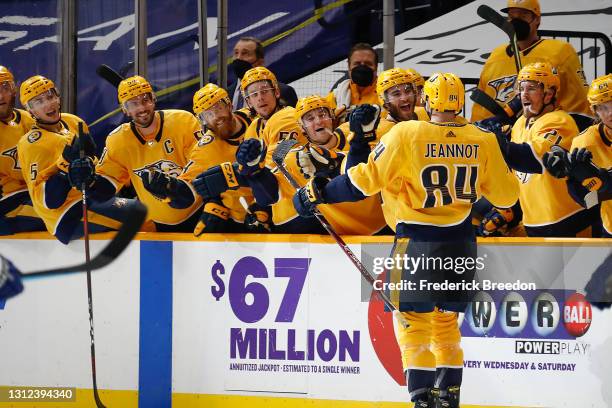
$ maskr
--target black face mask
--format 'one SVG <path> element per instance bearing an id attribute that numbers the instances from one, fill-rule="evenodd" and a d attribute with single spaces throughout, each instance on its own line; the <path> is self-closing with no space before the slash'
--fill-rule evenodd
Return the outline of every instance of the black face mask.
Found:
<path id="1" fill-rule="evenodd" d="M 372 83 L 374 76 L 374 71 L 370 68 L 364 65 L 359 65 L 351 70 L 351 80 L 359 86 L 364 87 L 368 86 Z"/>
<path id="2" fill-rule="evenodd" d="M 231 69 L 233 70 L 234 74 L 237 78 L 242 79 L 244 75 L 248 70 L 252 68 L 251 64 L 243 60 L 237 59 L 235 59 L 230 65 Z"/>
<path id="3" fill-rule="evenodd" d="M 515 30 L 516 35 L 518 40 L 520 41 L 525 40 L 529 37 L 530 32 L 530 28 L 529 23 L 525 22 L 524 20 L 518 19 L 512 19 L 510 21 Z"/>

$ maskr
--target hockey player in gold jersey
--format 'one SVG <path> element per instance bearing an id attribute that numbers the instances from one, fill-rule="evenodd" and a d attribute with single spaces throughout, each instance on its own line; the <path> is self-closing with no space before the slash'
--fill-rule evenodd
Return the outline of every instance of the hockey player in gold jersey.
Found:
<path id="1" fill-rule="evenodd" d="M 245 140 L 254 139 L 259 142 L 258 149 L 264 152 L 263 160 L 259 162 L 260 167 L 274 168 L 271 158 L 273 152 L 279 142 L 286 139 L 295 139 L 301 144 L 305 144 L 306 140 L 295 120 L 295 109 L 291 107 L 283 107 L 280 103 L 280 93 L 276 77 L 271 71 L 264 67 L 256 67 L 247 71 L 242 78 L 241 85 L 244 98 L 253 116 L 257 115 L 248 128 L 244 137 Z M 193 186 L 205 201 L 215 198 L 229 189 L 235 189 L 240 186 L 248 188 L 249 184 L 245 176 L 249 175 L 246 168 L 239 169 L 237 163 L 224 162 L 203 172 L 193 180 Z M 264 225 L 269 224 L 268 209 L 256 208 L 254 213 L 261 217 L 257 223 Z"/>
<path id="2" fill-rule="evenodd" d="M 560 161 L 555 159 L 556 152 L 545 154 L 544 162 L 548 170 L 556 177 L 567 178 L 567 187 L 574 200 L 584 207 L 589 208 L 601 202 L 600 209 L 604 236 L 612 239 L 612 174 L 612 73 L 593 80 L 587 95 L 592 109 L 598 118 L 598 122 L 573 139 L 571 146 L 571 154 L 568 155 L 561 151 L 562 156 Z M 597 183 L 600 179 L 601 183 Z"/>
<path id="3" fill-rule="evenodd" d="M 102 199 L 113 195 L 123 187 L 131 184 L 135 189 L 138 199 L 148 207 L 149 215 L 158 232 L 192 232 L 197 221 L 201 204 L 199 200 L 184 208 L 173 208 L 147 190 L 143 184 L 151 180 L 150 172 L 158 171 L 175 177 L 180 175 L 188 162 L 188 157 L 197 140 L 200 128 L 197 119 L 190 112 L 179 110 L 155 110 L 156 99 L 152 87 L 146 79 L 140 76 L 133 76 L 122 81 L 118 88 L 118 99 L 123 111 L 132 120 L 119 126 L 108 135 L 105 148 L 96 169 L 98 177 L 90 190 Z"/>
<path id="4" fill-rule="evenodd" d="M 470 211 L 473 203 L 483 195 L 498 206 L 511 207 L 518 199 L 518 184 L 505 162 L 494 134 L 458 119 L 457 114 L 463 107 L 464 89 L 460 80 L 453 74 L 434 73 L 424 85 L 425 107 L 431 115 L 431 122 L 417 121 L 405 121 L 397 124 L 382 138 L 365 163 L 358 164 L 345 174 L 330 180 L 316 176 L 294 196 L 294 204 L 301 215 L 306 216 L 319 204 L 359 200 L 378 193 L 388 186 L 397 183 L 401 200 L 397 200 L 396 217 L 396 244 L 393 255 L 406 251 L 408 256 L 475 257 L 475 238 L 471 223 Z M 390 294 L 411 326 L 399 329 L 398 338 L 409 390 L 416 407 L 458 406 L 458 393 L 462 378 L 463 356 L 456 313 L 464 311 L 468 294 L 459 292 L 413 293 L 403 292 Z M 406 280 L 422 279 L 426 277 L 456 281 L 460 277 L 452 271 L 445 273 L 442 269 L 420 269 L 413 271 L 390 271 L 392 281 L 399 277 Z M 461 274 L 461 279 L 468 279 L 473 270 Z M 405 238 L 411 239 L 406 246 Z"/>
<path id="5" fill-rule="evenodd" d="M 301 185 L 314 176 L 338 174 L 340 163 L 344 155 L 338 148 L 338 134 L 333 131 L 333 112 L 327 100 L 317 94 L 297 100 L 294 120 L 298 123 L 309 142 L 290 151 L 285 159 L 286 168 Z M 263 158 L 262 146 L 252 139 L 244 142 L 239 148 L 236 157 L 239 164 L 244 167 L 252 166 L 257 169 L 249 173 L 248 179 L 258 203 L 265 206 L 272 205 L 273 224 L 275 232 L 290 233 L 324 233 L 322 227 L 310 218 L 300 217 L 293 206 L 292 199 L 295 190 L 280 172 L 259 167 L 256 159 Z M 370 235 L 381 230 L 385 225 L 378 195 L 356 203 L 345 203 L 321 206 L 321 210 L 339 234 Z"/>
<path id="6" fill-rule="evenodd" d="M 547 63 L 538 62 L 524 66 L 518 75 L 517 84 L 523 107 L 523 114 L 512 127 L 511 139 L 509 143 L 501 133 L 498 138 L 508 164 L 514 171 L 520 183 L 520 206 L 522 210 L 522 220 L 528 236 L 573 237 L 589 228 L 597 214 L 590 210 L 585 210 L 567 195 L 564 182 L 543 171 L 542 158 L 555 144 L 567 150 L 579 132 L 573 117 L 557 106 L 557 97 L 563 93 L 558 76 L 554 67 Z M 490 217 L 485 217 L 484 224 Z M 511 216 L 505 216 L 508 221 Z"/>
<path id="7" fill-rule="evenodd" d="M 18 232 L 46 230 L 44 224 L 36 214 L 31 203 L 27 187 L 19 165 L 17 151 L 17 144 L 20 138 L 31 129 L 34 123 L 29 112 L 15 108 L 16 90 L 15 81 L 12 73 L 5 66 L 0 66 L 0 198 L 0 235 L 7 235 Z"/>
<path id="8" fill-rule="evenodd" d="M 150 171 L 150 180 L 145 183 L 145 188 L 155 195 L 163 199 L 170 198 L 169 205 L 184 207 L 191 205 L 195 201 L 201 202 L 201 198 L 193 188 L 191 184 L 196 176 L 210 168 L 225 162 L 234 162 L 238 145 L 243 141 L 246 130 L 252 121 L 244 111 L 232 111 L 232 104 L 226 91 L 214 84 L 209 83 L 194 94 L 193 101 L 193 111 L 202 125 L 199 140 L 190 153 L 189 161 L 180 176 L 174 177 L 158 171 Z M 218 232 L 242 232 L 247 213 L 240 202 L 241 196 L 250 204 L 254 199 L 249 188 L 241 187 L 235 190 L 230 189 L 213 198 L 208 199 L 204 204 L 203 212 L 193 234 L 197 236 L 203 233 Z"/>
<path id="9" fill-rule="evenodd" d="M 515 28 L 517 35 L 521 61 L 524 66 L 536 62 L 547 62 L 558 69 L 562 94 L 558 96 L 558 105 L 567 112 L 590 114 L 586 96 L 588 86 L 580 61 L 572 45 L 565 41 L 554 39 L 540 39 L 537 32 L 541 21 L 541 12 L 538 0 L 507 0 L 507 8 L 501 10 L 508 13 L 508 18 Z M 514 85 L 517 73 L 513 54 L 509 45 L 505 44 L 494 49 L 484 65 L 480 77 L 478 88 L 488 94 L 500 104 L 506 104 L 514 95 Z M 471 122 L 479 121 L 494 115 L 479 105 L 475 104 L 472 111 Z"/>
<path id="10" fill-rule="evenodd" d="M 79 151 L 81 147 L 93 170 L 93 162 L 89 157 L 95 157 L 95 144 L 87 132 L 87 127 L 78 116 L 61 112 L 60 98 L 53 82 L 43 76 L 37 75 L 28 79 L 20 85 L 20 100 L 37 123 L 20 139 L 17 148 L 22 173 L 27 185 L 36 212 L 43 220 L 49 232 L 55 235 L 61 242 L 66 243 L 83 235 L 82 222 L 82 193 L 72 188 L 69 174 L 71 161 L 79 159 Z M 90 205 L 88 215 L 90 232 L 99 232 L 118 229 L 125 218 L 125 212 L 133 201 L 112 199 L 104 202 Z M 83 124 L 86 134 L 83 140 L 76 137 L 79 122 Z"/>

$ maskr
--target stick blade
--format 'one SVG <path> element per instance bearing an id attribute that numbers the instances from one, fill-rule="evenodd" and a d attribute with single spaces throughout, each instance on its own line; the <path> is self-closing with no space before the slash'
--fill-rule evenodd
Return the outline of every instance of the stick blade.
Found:
<path id="1" fill-rule="evenodd" d="M 23 278 L 26 279 L 31 277 L 42 276 L 61 275 L 89 270 L 95 270 L 106 266 L 114 261 L 126 248 L 140 229 L 146 218 L 147 214 L 147 209 L 141 202 L 135 202 L 126 214 L 126 220 L 119 229 L 117 233 L 104 249 L 89 262 L 77 265 L 23 273 Z"/>
<path id="2" fill-rule="evenodd" d="M 289 152 L 297 143 L 297 141 L 293 139 L 286 139 L 281 142 L 276 146 L 275 150 L 272 155 L 272 159 L 274 163 L 278 166 L 282 165 L 286 157 Z"/>
<path id="3" fill-rule="evenodd" d="M 100 77 L 108 82 L 115 87 L 118 87 L 120 83 L 124 78 L 118 73 L 106 64 L 103 64 L 97 67 L 96 72 Z"/>
<path id="4" fill-rule="evenodd" d="M 515 33 L 514 28 L 510 22 L 495 10 L 489 6 L 482 4 L 477 9 L 477 13 L 480 17 L 496 26 L 505 32 L 509 37 L 513 37 Z"/>

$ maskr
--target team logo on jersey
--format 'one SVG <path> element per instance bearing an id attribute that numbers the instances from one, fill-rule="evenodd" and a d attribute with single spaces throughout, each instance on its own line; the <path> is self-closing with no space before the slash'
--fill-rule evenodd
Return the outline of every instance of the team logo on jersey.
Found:
<path id="1" fill-rule="evenodd" d="M 205 145 L 210 144 L 214 139 L 215 138 L 211 135 L 209 134 L 205 134 L 199 139 L 198 144 L 198 146 L 201 147 Z"/>
<path id="2" fill-rule="evenodd" d="M 33 143 L 40 139 L 42 135 L 43 134 L 39 131 L 32 131 L 28 134 L 27 138 L 28 142 Z"/>
<path id="3" fill-rule="evenodd" d="M 182 172 L 182 167 L 173 162 L 169 160 L 159 160 L 159 161 L 149 164 L 141 168 L 133 170 L 134 174 L 135 174 L 140 178 L 142 178 L 144 172 L 147 171 L 157 170 L 174 177 L 178 177 Z"/>
<path id="4" fill-rule="evenodd" d="M 1 155 L 7 157 L 11 158 L 13 161 L 13 169 L 17 170 L 21 169 L 18 162 L 17 150 L 17 146 L 2 152 Z"/>
<path id="5" fill-rule="evenodd" d="M 516 75 L 511 75 L 492 80 L 488 82 L 488 86 L 492 87 L 495 91 L 495 100 L 504 103 L 508 101 L 512 95 L 514 91 L 514 84 L 516 79 Z"/>

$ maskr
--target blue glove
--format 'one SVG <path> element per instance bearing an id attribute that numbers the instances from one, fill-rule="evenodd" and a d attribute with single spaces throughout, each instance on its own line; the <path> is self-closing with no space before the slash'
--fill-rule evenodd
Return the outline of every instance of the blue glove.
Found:
<path id="1" fill-rule="evenodd" d="M 307 180 L 315 176 L 320 176 L 329 177 L 335 174 L 340 166 L 343 156 L 339 156 L 336 152 L 317 145 L 309 144 L 308 147 L 301 148 L 297 153 L 297 160 L 300 172 L 301 172 Z"/>
<path id="2" fill-rule="evenodd" d="M 228 232 L 228 221 L 230 213 L 228 208 L 224 206 L 220 199 L 214 199 L 207 202 L 204 207 L 202 214 L 194 230 L 194 234 L 197 238 L 203 233 L 213 233 Z"/>
<path id="3" fill-rule="evenodd" d="M 511 227 L 515 218 L 512 208 L 504 209 L 500 209 L 494 207 L 486 214 L 477 229 L 477 235 L 485 237 L 492 236 L 501 236 L 501 232 L 500 229 L 505 226 Z"/>
<path id="4" fill-rule="evenodd" d="M 257 139 L 247 139 L 241 143 L 236 153 L 236 159 L 239 166 L 238 170 L 241 175 L 247 176 L 256 174 L 264 168 L 267 149 L 263 142 Z"/>
<path id="5" fill-rule="evenodd" d="M 96 157 L 96 153 L 97 147 L 95 142 L 92 137 L 89 133 L 85 133 L 80 137 L 74 137 L 70 145 L 66 145 L 62 153 L 62 157 L 68 162 L 70 162 L 76 159 L 80 158 L 80 154 L 81 146 L 83 146 L 84 155 L 90 157 Z"/>
<path id="6" fill-rule="evenodd" d="M 248 207 L 248 211 L 245 218 L 244 223 L 246 230 L 252 233 L 267 233 L 271 232 L 271 207 L 265 207 L 260 205 L 255 202 Z"/>
<path id="7" fill-rule="evenodd" d="M 367 143 L 376 140 L 376 129 L 380 120 L 380 116 L 381 110 L 379 106 L 375 105 L 364 104 L 356 107 L 351 113 L 349 119 L 349 128 L 352 133 L 353 131 L 353 136 L 350 142 L 351 144 L 356 143 Z"/>
<path id="8" fill-rule="evenodd" d="M 550 152 L 546 152 L 543 157 L 543 163 L 546 169 L 553 177 L 558 178 L 564 178 L 568 176 L 569 170 L 569 163 L 568 156 L 566 151 L 559 147 L 559 148 L 554 149 Z"/>
<path id="9" fill-rule="evenodd" d="M 165 173 L 158 170 L 150 170 L 142 172 L 141 177 L 144 188 L 157 198 L 161 200 L 174 196 L 177 190 L 178 180 L 175 178 Z"/>
<path id="10" fill-rule="evenodd" d="M 9 260 L 2 256 L 0 256 L 0 299 L 7 299 L 17 295 L 23 291 L 23 286 L 20 271 Z"/>
<path id="11" fill-rule="evenodd" d="M 316 209 L 316 206 L 325 202 L 323 195 L 325 187 L 329 182 L 328 178 L 316 176 L 314 178 L 310 179 L 306 185 L 298 190 L 293 198 L 293 204 L 299 215 L 306 218 L 313 217 Z"/>
<path id="12" fill-rule="evenodd" d="M 242 185 L 249 185 L 245 183 L 240 182 L 245 180 L 238 177 L 238 164 L 229 162 L 225 162 L 220 165 L 214 166 L 205 171 L 196 177 L 192 183 L 195 190 L 206 201 L 217 198 L 224 192 L 228 190 L 236 190 Z"/>
<path id="13" fill-rule="evenodd" d="M 90 157 L 86 156 L 86 157 L 72 160 L 68 166 L 68 178 L 70 185 L 78 190 L 82 190 L 83 184 L 87 187 L 90 187 L 95 181 L 95 165 L 93 161 Z"/>

